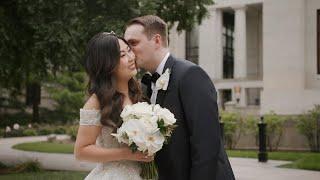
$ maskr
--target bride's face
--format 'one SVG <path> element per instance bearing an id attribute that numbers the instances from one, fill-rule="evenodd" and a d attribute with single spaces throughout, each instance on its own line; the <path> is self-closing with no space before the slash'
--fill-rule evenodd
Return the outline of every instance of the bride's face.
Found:
<path id="1" fill-rule="evenodd" d="M 135 55 L 131 49 L 123 40 L 119 39 L 120 51 L 120 60 L 119 64 L 116 69 L 116 75 L 118 79 L 125 79 L 129 80 L 130 79 L 137 74 L 137 72 L 135 60 Z"/>

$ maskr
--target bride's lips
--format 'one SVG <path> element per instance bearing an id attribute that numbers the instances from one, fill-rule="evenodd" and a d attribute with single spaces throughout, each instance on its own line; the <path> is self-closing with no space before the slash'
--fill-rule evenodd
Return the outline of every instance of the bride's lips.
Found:
<path id="1" fill-rule="evenodd" d="M 134 63 L 130 65 L 129 68 L 131 70 L 135 70 L 136 68 L 136 67 L 135 63 Z"/>

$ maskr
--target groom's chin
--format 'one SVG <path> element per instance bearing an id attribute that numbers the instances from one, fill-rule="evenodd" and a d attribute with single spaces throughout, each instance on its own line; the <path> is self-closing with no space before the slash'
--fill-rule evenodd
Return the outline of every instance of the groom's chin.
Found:
<path id="1" fill-rule="evenodd" d="M 135 70 L 132 71 L 132 77 L 136 76 L 138 72 L 136 68 Z"/>
<path id="2" fill-rule="evenodd" d="M 140 69 L 146 70 L 146 68 L 144 64 L 141 60 L 137 60 L 136 58 L 136 66 L 139 70 Z"/>
<path id="3" fill-rule="evenodd" d="M 144 66 L 142 64 L 136 63 L 137 68 L 139 69 L 146 70 Z"/>
<path id="4" fill-rule="evenodd" d="M 138 72 L 145 71 L 143 72 L 147 71 L 148 71 L 148 70 L 142 67 L 139 67 L 138 65 Z"/>

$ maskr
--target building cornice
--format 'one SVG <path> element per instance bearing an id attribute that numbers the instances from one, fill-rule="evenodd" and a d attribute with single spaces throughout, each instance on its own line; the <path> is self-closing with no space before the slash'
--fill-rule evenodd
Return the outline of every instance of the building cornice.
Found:
<path id="1" fill-rule="evenodd" d="M 208 11 L 214 11 L 218 9 L 230 9 L 230 8 L 234 9 L 240 7 L 246 7 L 248 5 L 261 4 L 265 1 L 263 0 L 227 0 L 225 1 L 219 2 L 215 4 L 208 7 Z"/>

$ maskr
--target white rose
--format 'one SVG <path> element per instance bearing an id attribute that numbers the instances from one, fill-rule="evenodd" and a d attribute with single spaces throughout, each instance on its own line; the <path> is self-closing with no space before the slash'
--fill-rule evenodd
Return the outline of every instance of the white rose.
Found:
<path id="1" fill-rule="evenodd" d="M 140 129 L 142 129 L 137 122 L 138 121 L 132 120 L 128 120 L 130 121 L 125 121 L 127 122 L 123 123 L 122 127 L 123 131 L 127 133 L 129 137 L 131 137 L 135 135 L 140 132 Z"/>
<path id="2" fill-rule="evenodd" d="M 162 89 L 163 90 L 167 90 L 167 89 L 169 82 L 170 75 L 170 71 L 169 69 L 165 69 L 167 70 L 160 76 L 156 82 L 156 89 L 158 90 Z"/>
<path id="3" fill-rule="evenodd" d="M 129 140 L 126 134 L 122 128 L 120 127 L 117 131 L 117 133 L 112 133 L 111 135 L 115 137 L 118 141 L 120 143 L 124 143 L 130 145 L 130 144 Z"/>
<path id="4" fill-rule="evenodd" d="M 131 118 L 132 118 L 133 110 L 132 106 L 130 105 L 126 105 L 122 111 L 120 115 L 120 117 L 124 120 L 122 121 L 126 121 Z"/>
<path id="5" fill-rule="evenodd" d="M 18 130 L 20 128 L 19 124 L 15 123 L 13 126 L 13 129 Z"/>
<path id="6" fill-rule="evenodd" d="M 142 123 L 138 120 L 130 120 L 126 122 L 125 121 L 121 127 L 126 134 L 128 135 L 129 139 L 130 146 L 131 142 L 135 142 L 134 139 L 134 138 L 142 136 L 144 136 L 144 128 Z"/>
<path id="7" fill-rule="evenodd" d="M 142 118 L 138 121 L 142 121 L 145 131 L 147 131 L 149 133 L 153 133 L 157 131 L 158 130 L 159 130 L 157 122 L 158 118 L 157 116 L 151 116 L 153 117 Z"/>
<path id="8" fill-rule="evenodd" d="M 136 135 L 139 131 L 140 133 L 140 129 L 134 121 L 138 121 L 134 119 L 130 119 L 130 120 L 123 122 L 122 126 L 121 127 L 117 129 L 117 133 L 115 134 L 110 134 L 113 136 L 117 138 L 118 142 L 123 143 L 130 145 L 132 142 L 132 137 Z"/>
<path id="9" fill-rule="evenodd" d="M 145 137 L 146 139 L 146 135 L 145 133 L 141 133 L 137 135 L 132 138 L 132 140 L 137 146 L 139 151 L 143 152 L 147 151 L 146 141 Z"/>
<path id="10" fill-rule="evenodd" d="M 134 115 L 139 116 L 137 117 L 148 116 L 152 116 L 153 114 L 152 106 L 153 108 L 153 106 L 148 104 L 147 102 L 140 102 L 138 103 L 137 103 L 133 105 L 132 106 Z"/>
<path id="11" fill-rule="evenodd" d="M 165 138 L 164 137 L 159 131 L 158 131 L 155 133 L 151 133 L 147 134 L 145 140 L 146 140 L 145 143 L 147 147 L 148 151 L 148 154 L 149 156 L 154 154 L 162 148 Z"/>
<path id="12" fill-rule="evenodd" d="M 160 118 L 158 119 L 163 119 L 166 126 L 169 125 L 173 125 L 176 121 L 176 120 L 173 113 L 171 113 L 168 109 L 164 108 L 162 108 L 158 105 L 157 104 L 154 108 L 154 113 Z"/>
<path id="13" fill-rule="evenodd" d="M 138 102 L 138 103 L 131 105 L 129 105 L 125 106 L 123 110 L 120 115 L 123 120 L 123 121 L 127 121 L 133 118 L 140 118 L 146 116 L 150 117 L 151 116 L 153 115 L 152 106 L 145 102 Z"/>

